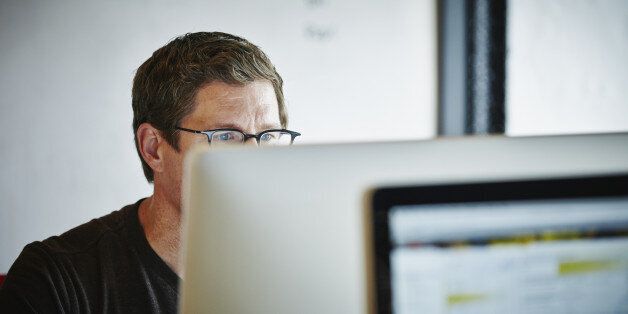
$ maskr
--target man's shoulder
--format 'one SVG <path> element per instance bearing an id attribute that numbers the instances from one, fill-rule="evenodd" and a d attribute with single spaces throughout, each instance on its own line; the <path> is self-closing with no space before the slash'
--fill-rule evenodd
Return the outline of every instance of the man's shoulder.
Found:
<path id="1" fill-rule="evenodd" d="M 119 239 L 124 236 L 125 228 L 127 228 L 129 223 L 129 217 L 137 212 L 138 203 L 128 205 L 99 218 L 93 219 L 88 222 L 71 229 L 58 236 L 53 236 L 45 240 L 31 243 L 26 247 L 38 247 L 52 254 L 58 253 L 63 254 L 73 254 L 86 252 L 96 247 L 103 238 L 107 238 L 114 237 Z"/>
<path id="2" fill-rule="evenodd" d="M 137 212 L 138 203 L 126 206 L 105 216 L 89 221 L 58 236 L 54 236 L 42 241 L 37 241 L 26 245 L 9 271 L 0 291 L 0 304 L 16 311 L 36 312 L 45 309 L 49 311 L 65 312 L 69 311 L 82 312 L 90 306 L 99 306 L 107 295 L 102 291 L 103 279 L 110 279 L 110 283 L 118 280 L 111 275 L 112 267 L 126 251 L 127 242 L 126 231 L 136 221 L 130 221 Z M 89 300 L 96 302 L 90 305 Z"/>

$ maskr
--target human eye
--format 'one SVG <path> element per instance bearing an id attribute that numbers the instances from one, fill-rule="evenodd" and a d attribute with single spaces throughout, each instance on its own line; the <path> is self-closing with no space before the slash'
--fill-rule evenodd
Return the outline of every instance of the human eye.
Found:
<path id="1" fill-rule="evenodd" d="M 224 142 L 226 143 L 237 142 L 241 141 L 242 136 L 239 132 L 235 131 L 219 131 L 214 134 L 212 141 Z"/>
<path id="2" fill-rule="evenodd" d="M 261 141 L 267 141 L 265 142 L 271 141 L 275 139 L 276 139 L 276 135 L 272 133 L 268 132 L 270 133 L 264 133 L 260 138 Z"/>
<path id="3" fill-rule="evenodd" d="M 219 140 L 223 141 L 227 141 L 232 140 L 234 136 L 233 135 L 232 133 L 222 133 L 220 134 L 219 135 Z"/>

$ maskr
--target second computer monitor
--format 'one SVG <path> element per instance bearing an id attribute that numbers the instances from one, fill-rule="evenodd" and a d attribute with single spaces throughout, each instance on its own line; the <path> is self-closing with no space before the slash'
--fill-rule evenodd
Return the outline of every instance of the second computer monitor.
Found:
<path id="1" fill-rule="evenodd" d="M 373 195 L 373 226 L 375 261 L 374 274 L 378 313 L 628 313 L 628 175 L 609 175 L 605 176 L 519 181 L 502 181 L 386 188 L 378 190 Z"/>

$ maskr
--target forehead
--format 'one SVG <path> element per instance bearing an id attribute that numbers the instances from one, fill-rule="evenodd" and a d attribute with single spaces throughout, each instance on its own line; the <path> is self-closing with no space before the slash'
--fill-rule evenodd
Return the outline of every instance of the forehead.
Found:
<path id="1" fill-rule="evenodd" d="M 252 82 L 240 85 L 230 84 L 219 81 L 215 81 L 200 88 L 197 92 L 195 99 L 195 107 L 192 113 L 183 120 L 187 123 L 192 123 L 200 127 L 216 127 L 217 124 L 239 124 L 246 125 L 262 123 L 267 124 L 279 124 L 279 114 L 277 98 L 272 85 L 268 80 L 257 80 Z"/>

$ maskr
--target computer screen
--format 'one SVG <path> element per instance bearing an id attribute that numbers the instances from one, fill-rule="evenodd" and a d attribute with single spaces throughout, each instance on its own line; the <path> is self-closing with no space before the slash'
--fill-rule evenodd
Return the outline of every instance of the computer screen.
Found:
<path id="1" fill-rule="evenodd" d="M 500 182 L 439 186 L 392 188 L 377 191 L 374 197 L 375 239 L 378 309 L 379 313 L 628 313 L 628 175 L 517 182 Z"/>

